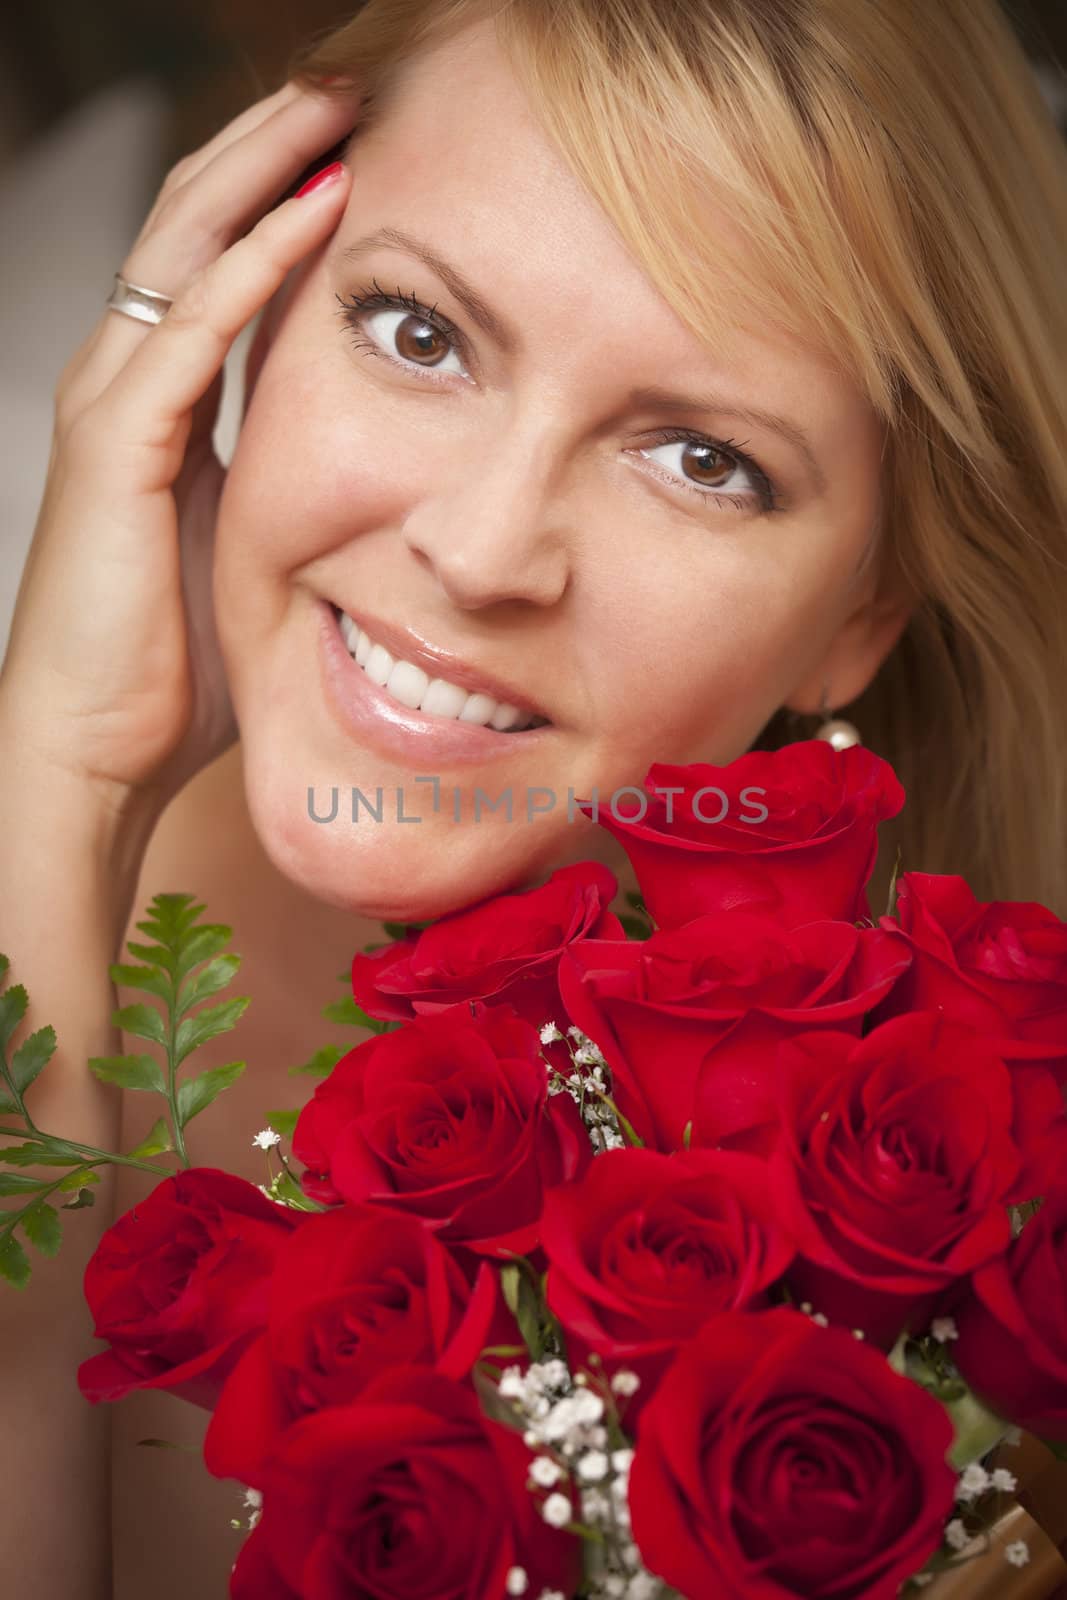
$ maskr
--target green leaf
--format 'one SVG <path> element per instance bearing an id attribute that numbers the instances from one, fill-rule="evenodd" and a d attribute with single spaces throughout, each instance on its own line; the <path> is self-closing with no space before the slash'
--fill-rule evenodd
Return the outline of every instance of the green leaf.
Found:
<path id="1" fill-rule="evenodd" d="M 20 1094 L 24 1093 L 53 1055 L 56 1047 L 56 1037 L 54 1028 L 48 1025 L 29 1035 L 14 1053 L 10 1067 L 10 1075 L 16 1089 Z"/>
<path id="2" fill-rule="evenodd" d="M 640 892 L 632 891 L 626 891 L 624 897 L 629 905 L 639 912 L 647 914 L 647 909 Z"/>
<path id="3" fill-rule="evenodd" d="M 6 975 L 9 970 L 10 964 L 8 958 L 0 952 L 0 987 L 2 987 L 6 980 Z"/>
<path id="4" fill-rule="evenodd" d="M 14 1115 L 21 1115 L 17 1102 L 2 1078 L 0 1078 L 0 1116 Z"/>
<path id="5" fill-rule="evenodd" d="M 186 1017 L 179 1023 L 176 1035 L 174 1066 L 179 1066 L 191 1052 L 213 1038 L 233 1028 L 250 1003 L 250 997 L 243 997 L 221 1002 L 214 1006 L 207 1007 L 195 1015 Z"/>
<path id="6" fill-rule="evenodd" d="M 362 954 L 371 954 L 375 952 L 386 948 L 395 941 L 379 941 L 367 944 L 362 947 Z M 347 973 L 340 975 L 342 981 L 347 983 L 351 981 L 351 970 Z"/>
<path id="7" fill-rule="evenodd" d="M 417 934 L 433 924 L 434 919 L 426 919 L 424 920 L 407 923 L 392 921 L 383 921 L 382 926 L 391 942 L 406 941 L 409 934 Z"/>
<path id="8" fill-rule="evenodd" d="M 184 978 L 193 968 L 217 955 L 223 951 L 232 938 L 232 928 L 222 924 L 205 924 L 190 935 L 180 949 L 177 970 L 178 978 Z"/>
<path id="9" fill-rule="evenodd" d="M 24 1288 L 30 1277 L 30 1266 L 27 1254 L 9 1229 L 0 1236 L 0 1277 L 5 1278 L 17 1288 Z"/>
<path id="10" fill-rule="evenodd" d="M 324 1009 L 322 1015 L 328 1021 L 348 1026 L 363 1027 L 376 1034 L 389 1031 L 390 1024 L 386 1020 L 372 1017 L 359 1006 L 351 995 L 342 1000 L 329 1003 Z"/>
<path id="11" fill-rule="evenodd" d="M 60 1223 L 56 1209 L 42 1200 L 25 1212 L 22 1218 L 22 1227 L 26 1236 L 42 1255 L 48 1258 L 54 1258 L 61 1248 L 62 1238 Z"/>
<path id="12" fill-rule="evenodd" d="M 193 1006 L 202 1002 L 220 991 L 232 981 L 241 965 L 241 958 L 233 953 L 218 955 L 186 982 L 179 996 L 175 1015 L 180 1018 Z"/>
<path id="13" fill-rule="evenodd" d="M 652 930 L 647 921 L 643 918 L 623 913 L 617 918 L 629 938 L 636 940 L 643 940 L 650 937 Z"/>
<path id="14" fill-rule="evenodd" d="M 49 1186 L 49 1180 L 18 1173 L 0 1171 L 0 1198 L 25 1193 L 32 1193 Z"/>
<path id="15" fill-rule="evenodd" d="M 27 991 L 21 983 L 0 994 L 0 1052 L 6 1051 L 7 1046 L 26 1009 L 28 1000 Z"/>
<path id="16" fill-rule="evenodd" d="M 328 1045 L 317 1050 L 307 1062 L 289 1069 L 289 1075 L 307 1075 L 319 1078 L 327 1078 L 343 1055 L 348 1053 L 344 1046 Z"/>
<path id="17" fill-rule="evenodd" d="M 82 1161 L 83 1153 L 58 1141 L 50 1141 L 46 1143 L 28 1143 L 0 1148 L 0 1161 L 15 1166 L 29 1166 L 33 1165 L 67 1167 Z"/>
<path id="18" fill-rule="evenodd" d="M 130 1158 L 145 1159 L 174 1149 L 173 1137 L 166 1117 L 160 1117 L 144 1140 L 128 1153 Z"/>
<path id="19" fill-rule="evenodd" d="M 95 1198 L 90 1189 L 82 1188 L 75 1199 L 64 1204 L 63 1209 L 74 1210 L 92 1207 L 95 1203 Z"/>
<path id="20" fill-rule="evenodd" d="M 198 1076 L 181 1084 L 178 1091 L 177 1102 L 179 1122 L 183 1126 L 207 1106 L 225 1089 L 237 1080 L 245 1070 L 245 1061 L 236 1061 L 223 1065 L 210 1068 Z"/>
<path id="21" fill-rule="evenodd" d="M 306 1195 L 289 1172 L 285 1171 L 275 1179 L 272 1188 L 275 1197 L 294 1209 L 309 1212 L 318 1212 L 324 1210 L 323 1206 Z"/>
<path id="22" fill-rule="evenodd" d="M 161 967 L 168 975 L 172 975 L 176 964 L 176 957 L 163 946 L 158 944 L 148 945 L 127 941 L 127 948 L 134 957 L 143 962 Z"/>
<path id="23" fill-rule="evenodd" d="M 126 1032 L 165 1047 L 167 1042 L 167 1034 L 164 1019 L 155 1008 L 144 1004 L 136 1004 L 116 1010 L 113 1015 L 113 1022 Z"/>
<path id="24" fill-rule="evenodd" d="M 693 1124 L 691 1118 L 685 1126 L 683 1134 L 683 1148 L 688 1150 L 690 1147 Z"/>
<path id="25" fill-rule="evenodd" d="M 125 987 L 139 989 L 152 994 L 169 1004 L 171 989 L 170 976 L 155 966 L 140 966 L 116 963 L 109 966 L 108 972 L 114 983 Z"/>
<path id="26" fill-rule="evenodd" d="M 513 1315 L 517 1315 L 519 1289 L 519 1285 L 522 1275 L 520 1267 L 516 1263 L 508 1262 L 501 1267 L 499 1274 L 500 1289 L 506 1305 Z"/>
<path id="27" fill-rule="evenodd" d="M 267 1125 L 285 1138 L 291 1140 L 300 1112 L 299 1108 L 290 1110 L 275 1110 L 266 1112 Z"/>
<path id="28" fill-rule="evenodd" d="M 96 1186 L 100 1181 L 98 1174 L 90 1167 L 81 1167 L 68 1174 L 58 1185 L 58 1192 L 69 1192 L 91 1184 Z"/>
<path id="29" fill-rule="evenodd" d="M 161 1067 L 151 1056 L 126 1056 L 90 1058 L 88 1064 L 91 1070 L 100 1081 L 117 1084 L 124 1088 L 166 1093 L 166 1087 Z"/>
<path id="30" fill-rule="evenodd" d="M 1040 1440 L 1051 1452 L 1054 1456 L 1063 1461 L 1067 1461 L 1067 1441 L 1060 1441 Z"/>

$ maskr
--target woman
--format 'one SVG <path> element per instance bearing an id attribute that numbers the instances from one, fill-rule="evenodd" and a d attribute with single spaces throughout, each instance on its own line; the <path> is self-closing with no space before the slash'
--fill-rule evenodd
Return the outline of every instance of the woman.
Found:
<path id="1" fill-rule="evenodd" d="M 297 1100 L 286 1069 L 315 1045 L 325 983 L 390 919 L 421 920 L 544 878 L 560 862 L 598 854 L 629 884 L 619 851 L 566 803 L 640 782 L 651 761 L 716 761 L 811 734 L 825 713 L 847 706 L 866 743 L 893 762 L 910 796 L 896 831 L 906 866 L 965 873 L 982 897 L 1036 898 L 1067 915 L 1063 725 L 1067 400 L 1061 270 L 1067 239 L 1065 156 L 1022 54 L 992 0 L 686 0 L 578 0 L 552 11 L 529 0 L 376 0 L 302 57 L 294 78 L 174 169 L 120 273 L 115 308 L 157 320 L 107 313 L 61 376 L 52 462 L 0 683 L 2 946 L 61 1046 L 32 1103 L 42 1124 L 102 1145 L 133 1138 L 144 1118 L 84 1073 L 84 1057 L 131 1047 L 111 1030 L 108 967 L 153 892 L 188 888 L 233 926 L 252 1006 L 239 1046 L 254 1068 L 196 1140 L 193 1159 L 262 1178 L 249 1144 L 267 1109 Z M 86 1600 L 116 1594 L 220 1594 L 238 1545 L 234 1486 L 209 1483 L 195 1457 L 136 1448 L 145 1435 L 196 1444 L 205 1420 L 163 1399 L 115 1408 L 114 1552 L 108 1531 L 108 1414 L 83 1406 L 72 1375 L 89 1348 L 75 1260 L 138 1191 L 102 1187 L 96 1208 L 17 1307 L 4 1298 L 3 1414 L 20 1459 L 4 1490 L 5 1569 L 20 1592 Z M 223 358 L 240 329 L 265 307 L 250 364 L 246 420 L 226 479 L 210 444 Z M 340 142 L 345 158 L 301 197 L 268 207 Z M 351 788 L 385 796 L 381 822 L 351 820 Z M 476 787 L 491 801 L 511 787 L 514 811 L 472 808 Z"/>

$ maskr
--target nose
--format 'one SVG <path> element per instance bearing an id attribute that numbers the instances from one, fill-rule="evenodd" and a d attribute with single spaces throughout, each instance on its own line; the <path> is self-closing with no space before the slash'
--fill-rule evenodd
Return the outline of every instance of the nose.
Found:
<path id="1" fill-rule="evenodd" d="M 524 599 L 541 606 L 550 606 L 562 596 L 568 582 L 572 553 L 558 486 L 558 456 L 544 437 L 537 441 L 526 430 L 508 446 L 498 442 L 489 461 L 481 441 L 476 451 L 451 458 L 447 483 L 421 496 L 407 513 L 402 535 L 416 557 L 430 564 L 452 603 L 462 609 L 477 609 L 502 600 Z"/>

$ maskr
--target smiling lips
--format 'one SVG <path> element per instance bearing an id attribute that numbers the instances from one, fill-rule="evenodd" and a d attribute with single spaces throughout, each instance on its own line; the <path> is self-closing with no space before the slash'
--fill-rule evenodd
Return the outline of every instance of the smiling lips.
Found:
<path id="1" fill-rule="evenodd" d="M 380 623 L 373 636 L 347 613 L 333 606 L 344 641 L 351 655 L 368 677 L 401 705 L 451 721 L 474 724 L 502 732 L 517 732 L 547 724 L 549 719 L 510 699 L 494 697 L 488 690 L 499 685 L 475 681 L 475 674 L 461 663 L 433 650 L 406 632 Z M 434 676 L 434 669 L 446 664 L 450 676 Z M 395 651 L 380 642 L 377 633 L 388 638 Z M 399 654 L 400 646 L 409 653 Z"/>

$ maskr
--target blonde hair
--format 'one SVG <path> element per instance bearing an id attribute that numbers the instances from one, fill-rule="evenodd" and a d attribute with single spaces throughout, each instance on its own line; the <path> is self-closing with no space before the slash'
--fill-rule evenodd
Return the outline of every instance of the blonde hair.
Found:
<path id="1" fill-rule="evenodd" d="M 963 873 L 981 899 L 1038 900 L 1067 917 L 1067 417 L 1067 152 L 1015 33 L 989 0 L 581 0 L 369 0 L 353 20 L 301 50 L 291 69 L 305 83 L 344 73 L 362 87 L 361 126 L 380 116 L 408 58 L 488 14 L 548 133 L 668 303 L 701 340 L 720 319 L 769 319 L 825 353 L 858 383 L 886 427 L 880 562 L 914 608 L 907 628 L 871 684 L 847 709 L 869 746 L 892 763 L 909 797 L 904 813 L 883 829 L 876 906 L 899 844 L 902 869 Z M 700 192 L 723 196 L 757 270 L 747 277 L 701 224 Z M 783 709 L 764 728 L 756 747 L 773 748 L 814 732 Z"/>

